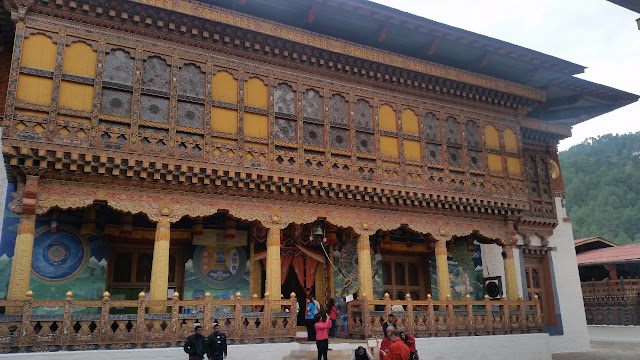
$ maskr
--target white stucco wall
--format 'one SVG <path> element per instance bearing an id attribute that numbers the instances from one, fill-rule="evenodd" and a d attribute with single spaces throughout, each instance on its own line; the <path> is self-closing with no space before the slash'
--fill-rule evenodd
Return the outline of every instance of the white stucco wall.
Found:
<path id="1" fill-rule="evenodd" d="M 549 238 L 549 246 L 557 249 L 550 252 L 552 261 L 562 321 L 564 336 L 551 336 L 551 348 L 554 353 L 561 352 L 588 351 L 590 347 L 581 288 L 578 270 L 571 223 L 562 221 L 567 218 L 566 208 L 562 207 L 562 198 L 556 196 L 555 201 L 559 224 L 554 231 L 553 235 Z"/>
<path id="2" fill-rule="evenodd" d="M 551 360 L 549 338 L 548 334 L 526 334 L 524 335 L 505 335 L 464 337 L 422 338 L 416 339 L 416 347 L 421 358 L 436 360 L 455 359 L 500 360 Z M 166 349 L 106 350 L 69 352 L 14 354 L 1 355 L 2 359 L 55 360 L 83 360 L 87 359 L 98 360 L 126 359 L 147 360 L 165 360 L 186 359 L 186 355 L 181 348 L 170 348 Z M 228 349 L 228 359 L 282 359 L 293 352 L 312 351 L 316 349 L 315 344 L 286 343 L 281 344 L 231 345 Z M 365 343 L 335 343 L 330 340 L 330 348 L 334 350 L 356 349 L 360 345 L 365 346 Z"/>

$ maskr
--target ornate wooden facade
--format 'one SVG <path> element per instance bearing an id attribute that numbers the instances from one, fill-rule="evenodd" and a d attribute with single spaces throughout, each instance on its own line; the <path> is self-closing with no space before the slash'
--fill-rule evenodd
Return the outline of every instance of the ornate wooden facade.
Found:
<path id="1" fill-rule="evenodd" d="M 170 227 L 185 218 L 201 220 L 222 211 L 239 220 L 256 223 L 267 230 L 264 296 L 272 302 L 281 300 L 281 231 L 292 224 L 310 224 L 320 220 L 354 232 L 357 243 L 359 292 L 365 302 L 373 297 L 370 235 L 403 227 L 434 243 L 439 299 L 449 310 L 448 326 L 456 326 L 447 265 L 447 241 L 460 238 L 503 246 L 507 300 L 517 307 L 518 292 L 513 247 L 521 236 L 528 247 L 530 236 L 542 238 L 541 251 L 548 252 L 548 239 L 557 223 L 554 196 L 562 196 L 562 185 L 555 145 L 559 139 L 570 136 L 569 126 L 544 121 L 545 109 L 573 104 L 568 100 L 548 99 L 544 89 L 354 43 L 199 2 L 138 0 L 134 1 L 11 0 L 4 3 L 16 25 L 3 126 L 3 154 L 18 186 L 10 209 L 21 216 L 7 300 L 25 300 L 34 238 L 34 219 L 52 211 L 90 208 L 95 202 L 125 214 L 142 214 L 156 225 L 150 285 L 151 312 L 161 312 L 168 286 Z M 539 330 L 539 306 L 521 303 L 512 323 L 517 331 Z M 459 331 L 473 333 L 481 327 L 469 308 L 463 321 Z M 429 314 L 409 315 L 406 321 L 433 319 L 432 303 L 426 304 Z M 610 93 L 569 84 L 568 88 L 604 96 Z M 615 107 L 634 100 L 615 93 Z M 503 304 L 504 326 L 509 326 L 509 306 Z M 484 327 L 493 323 L 485 313 Z M 252 284 L 262 280 L 252 274 Z"/>

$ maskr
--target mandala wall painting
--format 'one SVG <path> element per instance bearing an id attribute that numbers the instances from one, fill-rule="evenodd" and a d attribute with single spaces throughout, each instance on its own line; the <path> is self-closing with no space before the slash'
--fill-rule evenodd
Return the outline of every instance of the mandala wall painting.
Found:
<path id="1" fill-rule="evenodd" d="M 240 247 L 216 248 L 212 247 L 198 246 L 194 253 L 193 260 L 193 267 L 197 277 L 205 283 L 215 289 L 225 289 L 232 286 L 242 279 L 245 272 L 246 260 L 246 256 L 244 248 Z"/>
<path id="2" fill-rule="evenodd" d="M 32 271 L 38 278 L 49 281 L 60 281 L 65 280 L 73 276 L 81 269 L 85 262 L 88 254 L 87 245 L 80 235 L 66 229 L 59 229 L 55 232 L 46 230 L 37 234 L 34 241 L 32 264 Z"/>

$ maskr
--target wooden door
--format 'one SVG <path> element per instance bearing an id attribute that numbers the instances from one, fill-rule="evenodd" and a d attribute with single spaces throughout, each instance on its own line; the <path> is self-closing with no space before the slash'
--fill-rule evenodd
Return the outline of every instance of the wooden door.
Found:
<path id="1" fill-rule="evenodd" d="M 550 273 L 548 263 L 548 254 L 544 255 L 525 255 L 525 271 L 528 295 L 529 299 L 533 300 L 536 294 L 540 301 L 541 310 L 544 326 L 556 326 L 555 308 L 551 283 Z"/>

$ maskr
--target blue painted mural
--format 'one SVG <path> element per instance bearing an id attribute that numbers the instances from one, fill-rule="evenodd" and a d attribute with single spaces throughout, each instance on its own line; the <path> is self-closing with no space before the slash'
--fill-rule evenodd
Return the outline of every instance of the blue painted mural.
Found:
<path id="1" fill-rule="evenodd" d="M 217 248 L 202 246 L 190 246 L 185 267 L 184 300 L 203 299 L 206 292 L 210 293 L 212 299 L 230 299 L 239 291 L 245 299 L 249 294 L 249 281 L 250 271 L 247 259 L 249 250 L 248 246 Z"/>
<path id="2" fill-rule="evenodd" d="M 475 301 L 483 300 L 484 294 L 484 279 L 481 249 L 479 245 L 475 245 L 473 253 L 469 251 L 466 240 L 456 240 L 453 245 L 448 247 L 448 261 L 449 277 L 451 285 L 451 296 L 454 301 L 466 300 L 466 295 L 470 295 L 471 299 Z M 431 255 L 430 262 L 431 292 L 434 300 L 439 300 L 437 287 L 436 266 L 435 255 Z"/>
<path id="3" fill-rule="evenodd" d="M 102 238 L 101 230 L 104 226 L 97 226 L 98 232 L 91 236 L 85 237 L 79 233 L 82 221 L 82 211 L 61 211 L 57 219 L 57 227 L 52 227 L 52 219 L 49 215 L 36 217 L 35 234 L 30 283 L 30 288 L 34 293 L 34 300 L 63 300 L 68 290 L 73 291 L 74 299 L 85 300 L 100 299 L 105 288 L 107 269 L 108 242 Z M 9 183 L 4 213 L 5 217 L 0 242 L 0 298 L 6 299 L 19 221 L 19 216 L 12 213 L 7 206 L 13 200 L 11 193 L 15 191 L 15 184 Z M 45 314 L 62 312 L 62 308 L 38 308 L 36 312 Z M 96 311 L 95 309 L 85 310 L 79 309 L 78 313 Z"/>

